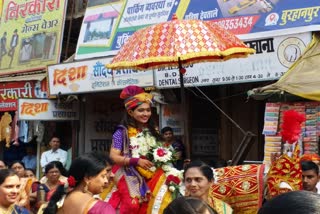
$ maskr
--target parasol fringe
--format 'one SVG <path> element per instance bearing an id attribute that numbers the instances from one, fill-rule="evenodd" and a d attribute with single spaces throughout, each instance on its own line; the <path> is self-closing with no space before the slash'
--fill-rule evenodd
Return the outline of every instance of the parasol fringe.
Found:
<path id="1" fill-rule="evenodd" d="M 255 53 L 254 49 L 243 47 L 234 47 L 228 49 L 224 51 L 210 51 L 200 52 L 188 53 L 181 56 L 150 57 L 134 61 L 128 61 L 114 62 L 106 65 L 107 68 L 115 70 L 116 69 L 122 69 L 130 67 L 133 69 L 141 70 L 152 69 L 162 67 L 164 63 L 167 66 L 177 66 L 179 57 L 183 64 L 183 65 L 187 65 L 200 62 L 205 62 L 224 61 L 228 60 L 232 58 L 242 58 L 247 56 L 247 55 Z"/>

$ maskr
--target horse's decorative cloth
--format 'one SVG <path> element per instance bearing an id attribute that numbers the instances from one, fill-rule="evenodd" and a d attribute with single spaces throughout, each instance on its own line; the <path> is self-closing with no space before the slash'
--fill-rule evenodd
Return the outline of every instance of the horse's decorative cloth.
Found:
<path id="1" fill-rule="evenodd" d="M 253 164 L 251 165 L 246 165 L 232 166 L 221 168 L 215 169 L 218 177 L 218 179 L 212 186 L 212 188 L 209 194 L 210 195 L 217 198 L 222 200 L 227 203 L 233 208 L 234 214 L 256 214 L 258 209 L 261 207 L 263 199 L 263 188 L 264 190 L 263 179 L 264 165 L 257 165 Z"/>
<path id="2" fill-rule="evenodd" d="M 291 191 L 302 190 L 302 172 L 300 162 L 300 149 L 298 144 L 296 146 L 291 158 L 286 154 L 284 154 L 277 159 L 271 166 L 267 176 L 267 184 L 268 192 L 267 199 L 270 199 L 280 194 Z"/>

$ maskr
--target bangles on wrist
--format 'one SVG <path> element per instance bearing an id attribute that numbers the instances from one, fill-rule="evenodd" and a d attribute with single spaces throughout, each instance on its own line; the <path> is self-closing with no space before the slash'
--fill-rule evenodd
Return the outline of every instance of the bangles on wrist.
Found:
<path id="1" fill-rule="evenodd" d="M 134 158 L 124 157 L 123 160 L 123 166 L 137 166 L 138 164 L 139 158 Z M 126 159 L 130 159 L 129 160 L 127 163 Z"/>
<path id="2" fill-rule="evenodd" d="M 129 165 L 132 166 L 137 166 L 138 164 L 139 158 L 130 158 L 129 161 Z"/>

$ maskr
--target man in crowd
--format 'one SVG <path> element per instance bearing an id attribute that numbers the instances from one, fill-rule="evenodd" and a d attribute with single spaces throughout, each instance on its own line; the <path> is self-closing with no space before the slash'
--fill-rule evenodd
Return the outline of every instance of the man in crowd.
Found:
<path id="1" fill-rule="evenodd" d="M 49 143 L 51 149 L 47 151 L 42 153 L 40 163 L 43 170 L 44 172 L 44 169 L 47 164 L 52 161 L 59 161 L 63 164 L 64 168 L 66 166 L 67 156 L 67 152 L 61 149 L 60 148 L 60 139 L 57 137 L 52 137 L 51 141 Z"/>
<path id="2" fill-rule="evenodd" d="M 168 126 L 161 129 L 161 131 L 162 137 L 166 146 L 171 145 L 174 149 L 176 152 L 177 161 L 174 163 L 174 167 L 180 170 L 184 169 L 183 168 L 184 160 L 184 154 L 185 150 L 184 146 L 182 142 L 176 139 L 173 133 L 173 129 L 170 127 Z"/>
<path id="3" fill-rule="evenodd" d="M 319 191 L 316 186 L 319 180 L 319 169 L 318 165 L 311 161 L 303 161 L 301 162 L 302 174 L 303 190 L 310 191 L 317 193 L 320 193 L 320 189 Z"/>
<path id="4" fill-rule="evenodd" d="M 27 146 L 26 149 L 26 153 L 27 155 L 23 157 L 22 162 L 24 163 L 25 167 L 25 168 L 32 169 L 35 171 L 37 166 L 37 160 L 34 149 L 32 146 Z"/>

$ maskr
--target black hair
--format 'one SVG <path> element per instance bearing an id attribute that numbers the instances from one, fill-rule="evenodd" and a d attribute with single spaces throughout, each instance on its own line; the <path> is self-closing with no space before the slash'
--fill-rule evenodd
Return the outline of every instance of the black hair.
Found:
<path id="1" fill-rule="evenodd" d="M 85 154 L 78 157 L 72 161 L 69 172 L 69 176 L 70 176 L 74 177 L 76 182 L 75 186 L 77 186 L 83 181 L 85 177 L 92 177 L 98 175 L 101 171 L 105 169 L 107 165 L 111 165 L 112 163 L 110 158 L 102 153 L 90 152 L 92 153 Z M 60 185 L 52 196 L 49 202 L 47 207 L 44 211 L 44 214 L 55 214 L 57 211 L 57 207 L 56 203 L 66 194 L 64 187 L 64 185 Z"/>
<path id="2" fill-rule="evenodd" d="M 211 161 L 210 165 L 214 168 L 217 169 L 215 168 L 220 168 L 227 167 L 228 165 L 226 160 L 222 159 L 217 159 L 219 160 L 215 160 Z"/>
<path id="3" fill-rule="evenodd" d="M 258 213 L 259 214 L 315 214 L 320 213 L 320 195 L 317 194 L 310 191 L 294 191 L 286 193 L 285 193 L 278 196 L 265 203 L 260 209 Z"/>
<path id="4" fill-rule="evenodd" d="M 161 134 L 165 134 L 164 133 L 169 131 L 172 132 L 173 132 L 173 129 L 171 127 L 167 126 L 161 129 Z"/>
<path id="5" fill-rule="evenodd" d="M 164 210 L 163 214 L 176 214 L 180 213 L 187 214 L 202 214 L 207 212 L 208 210 L 210 214 L 216 214 L 218 213 L 205 202 L 200 199 L 192 197 L 179 197 L 172 201 Z"/>
<path id="6" fill-rule="evenodd" d="M 15 171 L 11 169 L 1 169 L 0 172 L 0 185 L 2 185 L 6 179 L 7 177 L 16 176 L 14 175 L 18 176 L 17 175 Z"/>
<path id="7" fill-rule="evenodd" d="M 69 176 L 73 176 L 75 178 L 76 182 L 76 186 L 86 177 L 92 177 L 98 175 L 102 170 L 106 168 L 107 165 L 111 165 L 112 163 L 110 158 L 102 153 L 90 153 L 83 155 L 75 159 L 72 163 L 69 170 Z"/>
<path id="8" fill-rule="evenodd" d="M 26 170 L 31 171 L 35 176 L 36 174 L 36 173 L 34 169 L 29 168 L 25 168 L 25 171 L 28 171 Z"/>
<path id="9" fill-rule="evenodd" d="M 302 171 L 313 170 L 314 170 L 317 175 L 319 175 L 319 168 L 317 164 L 311 161 L 302 161 L 301 164 Z"/>
<path id="10" fill-rule="evenodd" d="M 60 135 L 59 137 L 57 134 L 53 134 L 50 139 L 50 142 L 53 138 L 57 138 L 61 141 Z"/>
<path id="11" fill-rule="evenodd" d="M 51 161 L 53 162 L 49 162 L 45 167 L 45 173 L 46 175 L 49 171 L 50 170 L 54 168 L 57 168 L 59 171 L 61 175 L 66 176 L 67 174 L 66 169 L 65 169 L 60 161 Z"/>
<path id="12" fill-rule="evenodd" d="M 23 166 L 24 170 L 25 169 L 25 165 L 22 161 L 17 160 L 13 161 L 10 165 L 9 168 L 12 168 L 13 165 L 17 163 L 18 163 Z"/>
<path id="13" fill-rule="evenodd" d="M 203 175 L 204 176 L 209 180 L 207 181 L 212 181 L 213 179 L 213 172 L 212 168 L 203 162 L 199 160 L 194 160 L 196 161 L 193 161 L 187 165 L 185 166 L 183 174 L 183 175 L 185 179 L 185 175 L 188 170 L 188 169 L 193 168 L 199 168 L 200 172 L 201 171 Z"/>

